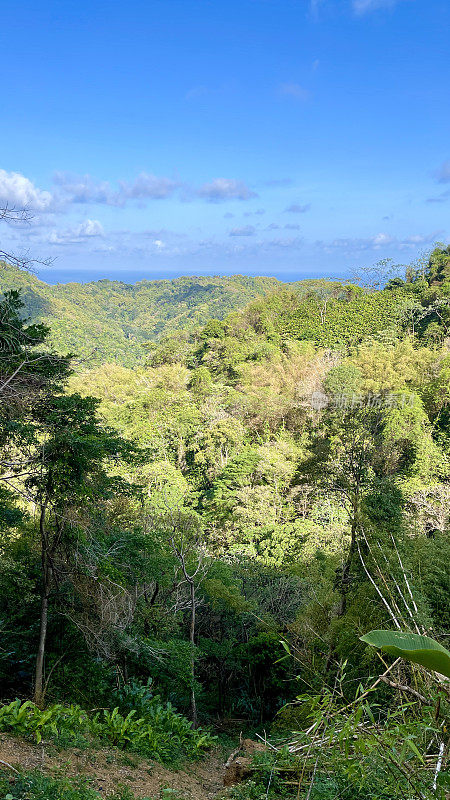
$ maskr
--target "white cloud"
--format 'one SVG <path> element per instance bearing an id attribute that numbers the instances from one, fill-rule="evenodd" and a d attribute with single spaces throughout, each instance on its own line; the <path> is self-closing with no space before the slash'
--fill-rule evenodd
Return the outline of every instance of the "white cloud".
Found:
<path id="1" fill-rule="evenodd" d="M 244 217 L 261 216 L 265 214 L 266 213 L 265 209 L 258 209 L 255 211 L 249 211 L 244 213 Z"/>
<path id="2" fill-rule="evenodd" d="M 53 244 L 72 244 L 84 242 L 92 238 L 100 237 L 104 237 L 104 228 L 98 220 L 86 219 L 74 228 L 70 228 L 63 230 L 53 230 L 48 234 L 47 239 L 48 243 Z"/>
<path id="3" fill-rule="evenodd" d="M 123 206 L 128 199 L 165 199 L 173 194 L 180 183 L 168 177 L 161 177 L 142 172 L 132 182 L 119 181 L 119 189 L 113 189 L 108 181 L 97 181 L 89 175 L 77 176 L 62 172 L 57 172 L 54 177 L 54 181 L 66 202 L 84 204 L 93 203 L 114 206 Z"/>
<path id="4" fill-rule="evenodd" d="M 384 244 L 388 245 L 393 243 L 394 239 L 387 234 L 380 233 L 373 236 L 365 238 L 337 238 L 328 243 L 319 242 L 318 245 L 325 245 L 325 248 L 333 250 L 338 249 L 348 251 L 378 249 Z"/>
<path id="5" fill-rule="evenodd" d="M 177 190 L 184 190 L 181 200 L 191 201 L 196 194 L 209 202 L 218 202 L 228 200 L 247 200 L 258 196 L 244 182 L 236 179 L 217 178 L 197 189 L 173 178 L 142 172 L 132 181 L 119 181 L 117 190 L 107 181 L 98 181 L 88 174 L 80 176 L 58 171 L 54 176 L 54 183 L 57 188 L 58 197 L 61 205 L 74 204 L 101 204 L 113 206 L 124 206 L 129 200 L 163 200 L 174 196 Z M 261 209 L 254 213 L 263 213 Z"/>
<path id="6" fill-rule="evenodd" d="M 425 245 L 429 244 L 434 243 L 439 236 L 443 231 L 435 231 L 430 234 L 426 235 L 412 235 L 404 239 L 399 242 L 400 247 L 406 247 L 418 245 Z"/>
<path id="7" fill-rule="evenodd" d="M 76 230 L 77 235 L 82 238 L 86 237 L 97 236 L 103 236 L 104 234 L 103 225 L 97 220 L 88 219 L 81 223 Z"/>
<path id="8" fill-rule="evenodd" d="M 67 202 L 83 204 L 93 203 L 111 205 L 113 206 L 121 204 L 121 199 L 118 192 L 113 190 L 108 181 L 96 181 L 88 174 L 79 176 L 64 172 L 56 172 L 53 179 L 55 184 L 63 194 L 64 198 Z"/>
<path id="9" fill-rule="evenodd" d="M 384 233 L 379 233 L 372 237 L 371 241 L 372 241 L 374 247 L 377 247 L 390 244 L 394 241 L 393 237 L 388 234 Z"/>
<path id="10" fill-rule="evenodd" d="M 157 176 L 143 172 L 132 182 L 120 182 L 121 192 L 125 198 L 140 199 L 165 199 L 173 194 L 176 189 L 180 187 L 180 183 L 170 178 Z"/>
<path id="11" fill-rule="evenodd" d="M 283 96 L 290 97 L 302 101 L 306 101 L 309 96 L 309 92 L 300 85 L 300 84 L 292 82 L 287 82 L 289 83 L 284 83 L 279 86 L 279 93 Z"/>
<path id="12" fill-rule="evenodd" d="M 233 228 L 229 233 L 230 236 L 251 236 L 255 234 L 256 230 L 254 226 L 249 225 L 241 227 Z"/>
<path id="13" fill-rule="evenodd" d="M 298 249 L 303 243 L 303 238 L 298 236 L 296 237 L 284 238 L 280 238 L 269 240 L 265 243 L 266 247 L 271 248 L 286 250 L 291 249 Z"/>
<path id="14" fill-rule="evenodd" d="M 151 229 L 143 231 L 142 235 L 147 238 L 151 238 L 153 240 L 160 240 L 165 242 L 167 239 L 174 240 L 183 239 L 187 238 L 187 234 L 183 232 L 176 231 L 165 228 L 160 228 L 158 229 Z M 133 233 L 132 236 L 134 238 L 136 234 Z M 127 233 L 131 233 L 129 230 Z"/>
<path id="15" fill-rule="evenodd" d="M 50 211 L 52 207 L 54 198 L 50 192 L 38 189 L 30 180 L 21 174 L 16 172 L 10 172 L 0 169 L 0 206 L 9 206 L 10 208 L 23 209 L 40 212 Z"/>
<path id="16" fill-rule="evenodd" d="M 233 179 L 217 178 L 212 181 L 203 185 L 198 191 L 199 196 L 204 198 L 211 202 L 218 202 L 226 200 L 246 200 L 257 197 L 256 193 L 250 190 L 248 186 L 242 181 Z"/>
<path id="17" fill-rule="evenodd" d="M 426 235 L 414 234 L 401 239 L 382 232 L 366 238 L 338 238 L 330 242 L 319 241 L 315 244 L 329 252 L 336 250 L 341 250 L 349 253 L 353 253 L 361 251 L 378 251 L 387 248 L 402 250 L 406 250 L 413 249 L 420 245 L 432 244 L 441 232 L 435 231 Z"/>

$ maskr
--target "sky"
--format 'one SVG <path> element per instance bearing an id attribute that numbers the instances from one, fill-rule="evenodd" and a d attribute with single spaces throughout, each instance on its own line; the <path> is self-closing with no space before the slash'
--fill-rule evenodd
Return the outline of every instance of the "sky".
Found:
<path id="1" fill-rule="evenodd" d="M 2 66 L 0 153 L 0 207 L 27 208 L 32 218 L 27 222 L 0 223 L 0 249 L 53 262 L 35 267 L 39 276 L 49 282 L 110 278 L 128 281 L 201 274 L 273 275 L 285 280 L 322 276 L 342 277 L 355 268 L 389 258 L 396 264 L 408 264 L 436 243 L 450 240 L 450 55 L 448 46 L 449 0 L 127 0 L 21 0 L 3 0 L 0 39 Z"/>

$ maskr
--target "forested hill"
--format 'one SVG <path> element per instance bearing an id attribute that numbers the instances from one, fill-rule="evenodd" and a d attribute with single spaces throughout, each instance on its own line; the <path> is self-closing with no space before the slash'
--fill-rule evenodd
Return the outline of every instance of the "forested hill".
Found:
<path id="1" fill-rule="evenodd" d="M 146 356 L 141 344 L 149 340 L 157 340 L 172 332 L 201 326 L 210 318 L 222 319 L 232 311 L 243 307 L 257 297 L 266 295 L 286 285 L 271 277 L 221 276 L 183 277 L 172 280 L 145 280 L 132 284 L 104 279 L 87 283 L 47 284 L 28 272 L 0 263 L 0 293 L 10 289 L 20 289 L 26 312 L 32 322 L 44 322 L 51 327 L 50 343 L 60 353 L 74 352 L 91 365 L 106 362 L 117 362 L 129 366 L 140 362 Z M 324 290 L 333 283 L 323 279 L 294 282 L 289 285 L 301 293 L 314 289 Z"/>
<path id="2" fill-rule="evenodd" d="M 145 364 L 75 362 L 47 351 L 48 328 L 26 323 L 18 291 L 0 297 L 0 757 L 8 772 L 0 782 L 0 798 L 26 800 L 129 800 L 189 796 L 165 791 L 172 774 L 147 789 L 137 775 L 156 775 L 154 760 L 172 769 L 216 745 L 209 732 L 196 726 L 213 724 L 231 750 L 230 733 L 259 728 L 269 735 L 270 749 L 252 752 L 251 779 L 220 794 L 190 792 L 189 797 L 230 800 L 361 800 L 447 800 L 450 705 L 444 675 L 450 677 L 450 336 L 450 247 L 432 251 L 428 264 L 366 290 L 356 285 L 315 284 L 309 293 L 286 287 L 257 296 L 246 306 L 189 331 L 173 329 L 144 350 Z M 101 313 L 108 319 L 105 298 L 126 304 L 126 287 L 113 284 L 50 288 L 29 277 L 29 286 L 47 289 L 50 313 L 58 305 L 75 319 L 91 290 L 90 320 L 95 318 L 95 287 Z M 68 783 L 50 778 L 51 752 L 64 752 L 64 775 L 83 764 L 77 753 L 85 753 L 100 790 L 86 791 L 88 783 Z M 108 764 L 134 765 L 125 791 L 109 795 L 104 782 L 103 753 Z M 36 761 L 46 772 L 16 773 L 17 735 L 35 742 Z M 195 285 L 200 294 L 209 283 L 184 279 L 160 284 L 168 297 Z M 226 306 L 225 286 L 248 285 L 242 278 L 210 281 Z M 384 650 L 381 664 L 373 645 Z"/>

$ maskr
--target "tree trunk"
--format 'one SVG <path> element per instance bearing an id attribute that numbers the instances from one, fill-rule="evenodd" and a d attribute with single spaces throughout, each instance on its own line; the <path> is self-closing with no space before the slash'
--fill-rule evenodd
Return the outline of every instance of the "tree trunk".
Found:
<path id="1" fill-rule="evenodd" d="M 353 502 L 351 524 L 351 540 L 348 555 L 343 565 L 339 581 L 337 588 L 340 594 L 340 600 L 336 615 L 338 619 L 345 615 L 347 607 L 347 596 L 349 588 L 349 582 L 351 569 L 354 556 L 356 549 L 356 540 L 358 528 L 358 510 L 359 506 L 357 500 Z M 329 674 L 335 655 L 335 638 L 333 635 L 330 645 L 327 659 L 325 667 L 325 674 Z"/>
<path id="2" fill-rule="evenodd" d="M 50 584 L 50 569 L 48 561 L 48 544 L 45 523 L 45 519 L 47 502 L 41 507 L 40 521 L 41 547 L 42 581 L 41 598 L 40 623 L 39 638 L 36 660 L 34 695 L 34 702 L 39 706 L 43 705 L 45 693 L 44 680 L 44 666 L 48 619 L 48 604 Z"/>
<path id="3" fill-rule="evenodd" d="M 190 639 L 191 655 L 191 710 L 193 727 L 197 729 L 197 711 L 195 691 L 195 628 L 196 614 L 195 591 L 195 586 L 193 581 L 190 581 L 190 588 L 191 610 L 190 632 L 189 639 Z"/>
<path id="4" fill-rule="evenodd" d="M 352 515 L 351 526 L 351 540 L 348 554 L 342 569 L 340 584 L 339 589 L 341 597 L 338 612 L 338 617 L 341 617 L 345 614 L 347 606 L 347 597 L 349 586 L 350 572 L 356 547 L 357 525 L 357 508 L 355 504 Z"/>
<path id="5" fill-rule="evenodd" d="M 41 598 L 40 627 L 38 649 L 37 653 L 35 676 L 34 701 L 41 708 L 44 701 L 44 665 L 46 638 L 47 632 L 48 610 L 48 595 L 43 590 Z"/>

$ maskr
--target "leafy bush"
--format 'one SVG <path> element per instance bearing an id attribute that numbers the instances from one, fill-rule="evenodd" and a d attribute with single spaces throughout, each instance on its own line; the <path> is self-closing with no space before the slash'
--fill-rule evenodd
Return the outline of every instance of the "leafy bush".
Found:
<path id="1" fill-rule="evenodd" d="M 80 744 L 85 737 L 92 732 L 93 726 L 88 714 L 77 705 L 65 706 L 58 704 L 53 704 L 43 711 L 30 701 L 23 702 L 16 700 L 9 704 L 0 707 L 0 730 L 9 731 L 18 735 L 33 739 L 38 743 L 45 739 L 56 739 L 61 745 L 72 744 Z"/>
<path id="2" fill-rule="evenodd" d="M 159 761 L 172 763 L 185 758 L 195 758 L 212 745 L 214 739 L 209 733 L 193 729 L 191 723 L 172 708 L 170 704 L 162 704 L 159 698 L 154 698 L 146 704 L 146 713 L 142 716 L 137 716 L 137 712 L 134 708 L 125 715 L 121 714 L 118 707 L 91 715 L 76 705 L 66 706 L 55 704 L 42 711 L 30 701 L 22 702 L 17 700 L 0 708 L 0 730 L 6 731 L 32 739 L 38 743 L 45 739 L 51 739 L 61 746 L 88 744 L 93 739 L 116 746 L 122 749 L 128 749 Z"/>
<path id="3" fill-rule="evenodd" d="M 88 781 L 82 779 L 66 780 L 52 778 L 37 772 L 26 772 L 14 778 L 0 777 L 0 800 L 98 800 L 103 796 L 88 786 Z M 127 789 L 110 796 L 109 800 L 133 800 L 132 796 Z"/>
<path id="4" fill-rule="evenodd" d="M 113 704 L 118 706 L 121 713 L 127 712 L 134 710 L 139 714 L 144 715 L 147 711 L 149 706 L 153 699 L 152 686 L 152 678 L 149 678 L 145 684 L 135 679 L 123 684 L 120 688 L 114 690 L 110 694 Z"/>
<path id="5" fill-rule="evenodd" d="M 147 707 L 146 715 L 138 718 L 134 709 L 124 717 L 117 707 L 111 712 L 105 710 L 100 725 L 100 735 L 115 745 L 124 748 L 128 748 L 145 756 L 164 762 L 172 762 L 186 757 L 195 758 L 211 745 L 214 740 L 209 733 L 193 729 L 191 723 L 181 715 L 174 711 L 170 704 L 161 704 L 159 698 L 155 698 Z"/>
<path id="6" fill-rule="evenodd" d="M 392 708 L 387 708 L 376 702 L 376 682 L 365 691 L 360 685 L 353 703 L 348 704 L 342 694 L 341 698 L 326 687 L 318 696 L 306 695 L 299 698 L 299 703 L 306 703 L 309 711 L 308 728 L 291 735 L 290 749 L 294 750 L 304 772 L 302 791 L 306 786 L 312 800 L 324 800 L 345 796 L 346 800 L 358 800 L 362 797 L 373 800 L 393 800 L 407 797 L 436 798 L 445 799 L 444 790 L 439 786 L 436 791 L 432 789 L 432 774 L 426 756 L 437 764 L 440 737 L 444 735 L 434 719 L 434 704 L 417 708 L 417 703 L 400 701 Z M 442 717 L 447 711 L 442 707 Z"/>

